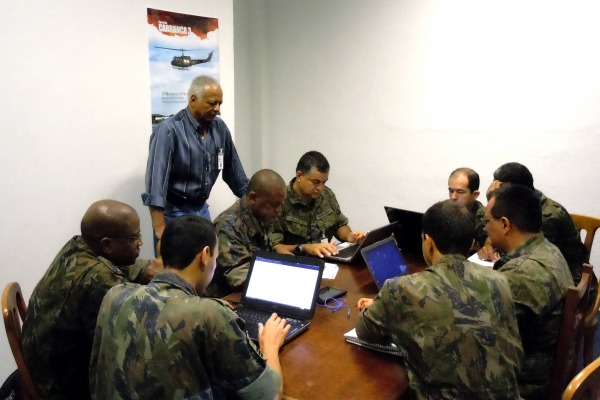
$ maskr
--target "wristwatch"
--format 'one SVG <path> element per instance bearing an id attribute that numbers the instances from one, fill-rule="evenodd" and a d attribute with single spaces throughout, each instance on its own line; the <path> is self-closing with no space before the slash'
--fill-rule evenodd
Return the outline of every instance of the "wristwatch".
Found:
<path id="1" fill-rule="evenodd" d="M 296 245 L 295 249 L 294 250 L 294 254 L 299 255 L 301 255 L 303 252 L 302 245 Z"/>

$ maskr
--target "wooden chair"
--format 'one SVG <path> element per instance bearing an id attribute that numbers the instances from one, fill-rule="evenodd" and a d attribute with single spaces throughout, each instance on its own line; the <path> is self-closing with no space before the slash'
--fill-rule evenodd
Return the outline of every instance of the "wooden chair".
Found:
<path id="1" fill-rule="evenodd" d="M 562 397 L 562 400 L 600 400 L 600 357 L 586 367 L 574 377 L 567 387 Z"/>
<path id="2" fill-rule="evenodd" d="M 27 400 L 34 399 L 41 399 L 39 392 L 32 379 L 24 359 L 21 346 L 22 330 L 22 321 L 25 317 L 27 312 L 27 306 L 21 292 L 20 285 L 16 282 L 11 282 L 5 288 L 2 297 L 2 308 L 5 327 L 10 347 L 17 365 L 23 390 L 22 397 Z"/>
<path id="3" fill-rule="evenodd" d="M 598 311 L 600 308 L 600 289 L 593 303 L 586 312 L 584 321 L 585 331 L 583 341 L 583 354 L 584 366 L 590 364 L 594 358 L 594 345 L 595 337 L 598 321 Z M 585 231 L 583 242 L 587 250 L 587 257 L 585 262 L 589 262 L 593 242 L 596 230 L 600 227 L 600 218 L 591 217 L 577 214 L 571 214 L 571 217 L 580 235 L 582 230 Z"/>
<path id="4" fill-rule="evenodd" d="M 567 292 L 564 302 L 562 318 L 552 370 L 548 396 L 548 400 L 559 400 L 569 381 L 575 376 L 580 346 L 581 339 L 583 335 L 583 324 L 584 314 L 588 304 L 588 296 L 592 267 L 588 264 L 584 264 L 583 268 L 581 281 L 577 287 L 570 287 Z"/>

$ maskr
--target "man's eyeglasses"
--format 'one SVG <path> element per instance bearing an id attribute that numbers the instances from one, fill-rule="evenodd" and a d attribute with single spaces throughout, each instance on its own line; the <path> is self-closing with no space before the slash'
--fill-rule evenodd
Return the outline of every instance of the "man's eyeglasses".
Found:
<path id="1" fill-rule="evenodd" d="M 129 242 L 137 242 L 142 241 L 142 235 L 141 233 L 133 236 L 117 236 L 111 237 L 114 239 L 121 240 L 125 240 Z"/>
<path id="2" fill-rule="evenodd" d="M 497 218 L 492 216 L 491 218 L 485 217 L 484 216 L 481 220 L 484 226 L 486 226 L 490 220 L 495 219 L 496 219 L 496 220 L 500 218 Z"/>

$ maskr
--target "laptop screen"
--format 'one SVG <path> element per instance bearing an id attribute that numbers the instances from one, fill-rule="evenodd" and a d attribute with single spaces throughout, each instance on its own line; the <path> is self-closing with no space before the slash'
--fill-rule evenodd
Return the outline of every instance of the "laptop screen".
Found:
<path id="1" fill-rule="evenodd" d="M 404 275 L 408 273 L 408 268 L 404 259 L 393 238 L 388 238 L 363 249 L 362 253 L 368 268 L 379 290 L 387 279 Z"/>
<path id="2" fill-rule="evenodd" d="M 322 260 L 267 252 L 258 252 L 254 257 L 250 269 L 246 288 L 242 300 L 243 305 L 291 315 L 300 314 L 309 318 L 314 314 L 315 302 L 320 285 L 324 264 Z"/>

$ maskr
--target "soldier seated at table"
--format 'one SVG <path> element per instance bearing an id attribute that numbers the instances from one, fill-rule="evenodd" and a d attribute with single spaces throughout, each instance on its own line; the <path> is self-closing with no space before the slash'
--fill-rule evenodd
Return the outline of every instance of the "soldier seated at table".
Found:
<path id="1" fill-rule="evenodd" d="M 404 356 L 411 388 L 418 398 L 453 399 L 519 399 L 519 389 L 517 380 L 523 352 L 509 284 L 505 276 L 488 268 L 469 262 L 465 257 L 472 245 L 474 234 L 474 218 L 467 208 L 449 199 L 435 204 L 427 210 L 423 217 L 423 255 L 428 266 L 423 272 L 387 280 L 375 299 L 360 298 L 358 305 L 362 310 L 356 323 L 356 332 L 359 339 L 380 344 L 394 343 Z"/>

